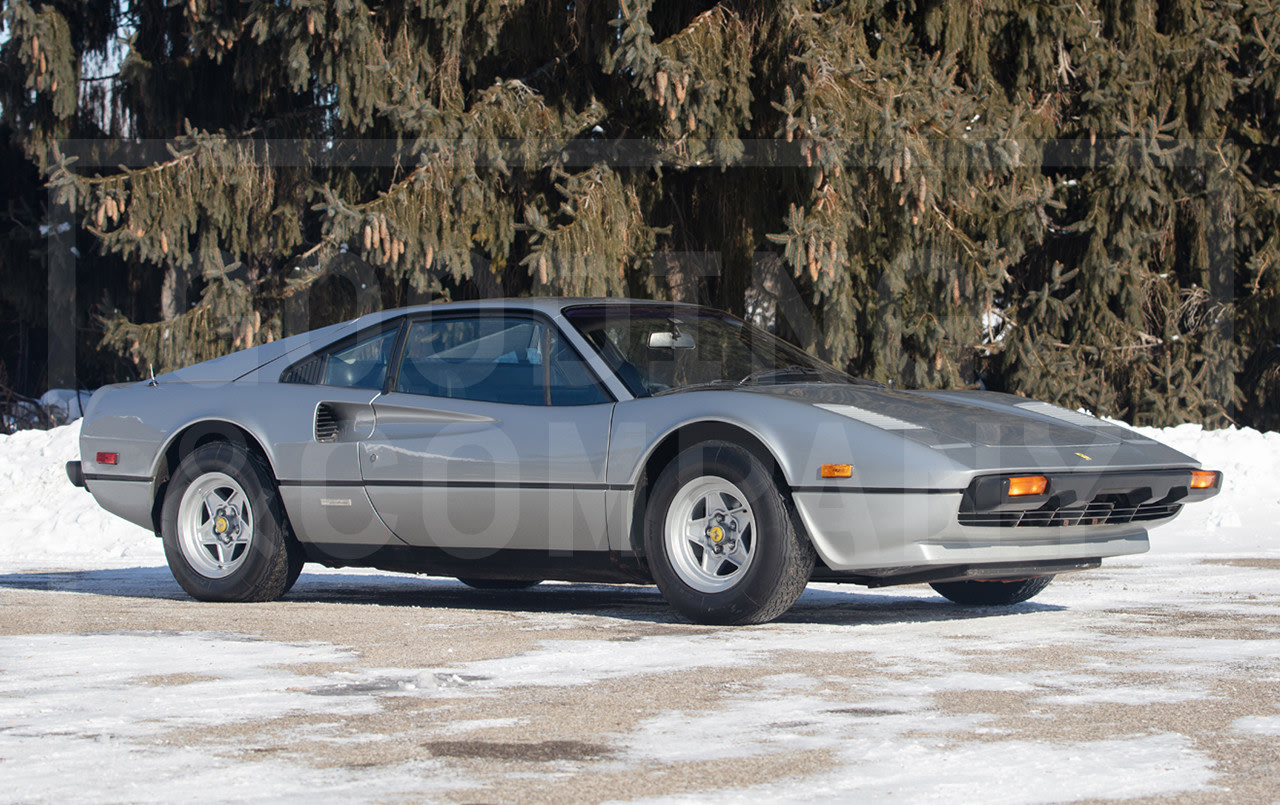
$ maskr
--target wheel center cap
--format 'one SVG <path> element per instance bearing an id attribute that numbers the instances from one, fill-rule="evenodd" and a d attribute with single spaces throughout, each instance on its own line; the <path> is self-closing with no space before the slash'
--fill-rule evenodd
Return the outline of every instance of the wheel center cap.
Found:
<path id="1" fill-rule="evenodd" d="M 720 525 L 710 526 L 707 532 L 708 537 L 712 543 L 718 544 L 724 540 L 725 536 L 725 531 Z"/>
<path id="2" fill-rule="evenodd" d="M 219 535 L 226 533 L 229 527 L 229 522 L 225 516 L 218 516 L 214 523 L 214 532 Z"/>

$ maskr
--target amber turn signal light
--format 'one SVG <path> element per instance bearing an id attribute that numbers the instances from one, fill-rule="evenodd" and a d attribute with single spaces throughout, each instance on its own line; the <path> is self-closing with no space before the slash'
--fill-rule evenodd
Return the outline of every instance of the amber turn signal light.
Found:
<path id="1" fill-rule="evenodd" d="M 848 478 L 852 476 L 852 466 L 849 464 L 822 464 L 820 470 L 820 477 L 825 478 Z"/>
<path id="2" fill-rule="evenodd" d="M 1193 489 L 1210 489 L 1216 487 L 1220 477 L 1220 473 L 1216 471 L 1198 470 L 1193 470 L 1191 474 L 1191 480 L 1190 487 Z"/>
<path id="3" fill-rule="evenodd" d="M 1018 476 L 1009 478 L 1008 497 L 1033 496 L 1044 494 L 1048 484 L 1048 479 L 1044 476 Z"/>

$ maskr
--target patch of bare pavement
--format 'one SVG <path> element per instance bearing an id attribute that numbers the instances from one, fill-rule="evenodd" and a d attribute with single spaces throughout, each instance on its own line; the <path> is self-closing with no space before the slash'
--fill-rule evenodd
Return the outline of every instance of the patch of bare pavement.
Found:
<path id="1" fill-rule="evenodd" d="M 652 588 L 549 584 L 518 592 L 475 591 L 445 580 L 333 572 L 306 574 L 285 601 L 256 605 L 211 605 L 185 599 L 163 569 L 0 574 L 0 799 L 50 803 L 73 793 L 80 801 L 281 800 L 420 802 L 599 802 L 617 800 L 757 801 L 1084 802 L 1271 803 L 1280 800 L 1280 568 L 1275 559 L 1146 560 L 1058 580 L 1037 600 L 1006 610 L 956 607 L 922 586 L 882 592 L 815 584 L 782 622 L 752 628 L 703 628 L 678 621 Z"/>

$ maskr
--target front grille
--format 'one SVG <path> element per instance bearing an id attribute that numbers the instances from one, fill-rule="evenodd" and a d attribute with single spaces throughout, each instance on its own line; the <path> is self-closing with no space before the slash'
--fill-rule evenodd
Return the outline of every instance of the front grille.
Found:
<path id="1" fill-rule="evenodd" d="M 326 403 L 321 403 L 317 408 L 315 417 L 314 430 L 315 439 L 319 442 L 331 442 L 336 441 L 339 429 L 339 423 L 336 413 L 331 406 Z"/>
<path id="2" fill-rule="evenodd" d="M 1161 502 L 1132 505 L 1118 505 L 1114 502 L 1097 500 L 1083 507 L 1061 508 L 1048 506 L 1025 512 L 959 512 L 960 525 L 992 527 L 1048 527 L 1086 525 L 1104 525 L 1161 520 L 1178 514 L 1182 504 Z"/>
<path id="3" fill-rule="evenodd" d="M 1197 499 L 1190 487 L 1191 474 L 1189 470 L 1150 470 L 1091 473 L 1049 473 L 1045 494 L 1034 496 L 1009 496 L 1009 475 L 985 476 L 975 478 L 963 494 L 958 513 L 958 522 L 963 526 L 1008 528 L 1119 525 L 1168 519 L 1178 514 L 1185 502 Z"/>

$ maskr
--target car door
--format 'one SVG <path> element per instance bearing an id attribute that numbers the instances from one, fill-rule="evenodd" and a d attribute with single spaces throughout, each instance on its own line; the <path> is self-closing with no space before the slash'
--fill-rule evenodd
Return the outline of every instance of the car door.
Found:
<path id="1" fill-rule="evenodd" d="M 284 370 L 271 400 L 273 410 L 268 414 L 276 420 L 276 465 L 279 491 L 295 533 L 317 551 L 344 563 L 362 558 L 381 546 L 398 543 L 376 514 L 364 488 L 360 467 L 359 440 L 371 432 L 374 421 L 373 402 L 385 385 L 395 344 L 399 338 L 400 321 L 390 320 L 354 334 L 307 357 Z"/>
<path id="2" fill-rule="evenodd" d="M 548 319 L 530 314 L 496 311 L 419 317 L 409 324 L 397 368 L 387 392 L 374 401 L 375 423 L 372 434 L 361 442 L 361 473 L 375 509 L 395 535 L 411 545 L 454 550 L 461 556 L 482 556 L 501 549 L 565 552 L 606 550 L 605 506 L 607 442 L 614 399 Z"/>

